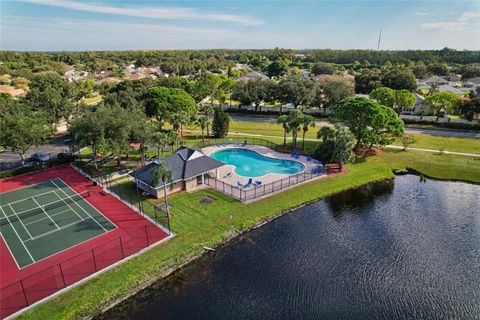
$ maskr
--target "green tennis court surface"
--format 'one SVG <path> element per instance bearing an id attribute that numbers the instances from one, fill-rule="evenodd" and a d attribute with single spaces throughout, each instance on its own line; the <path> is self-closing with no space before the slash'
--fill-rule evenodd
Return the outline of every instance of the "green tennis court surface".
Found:
<path id="1" fill-rule="evenodd" d="M 89 197 L 88 190 L 84 193 L 77 193 L 61 180 L 58 178 L 0 194 L 0 231 L 17 264 L 21 268 L 107 232 L 117 227 L 84 199 Z"/>

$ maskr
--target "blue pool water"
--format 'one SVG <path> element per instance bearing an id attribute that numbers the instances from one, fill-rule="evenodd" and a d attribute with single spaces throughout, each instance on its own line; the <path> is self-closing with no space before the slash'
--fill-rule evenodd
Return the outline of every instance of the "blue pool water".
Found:
<path id="1" fill-rule="evenodd" d="M 245 149 L 226 149 L 224 150 L 218 151 L 210 155 L 210 157 L 226 164 L 234 166 L 236 174 L 247 177 L 257 177 L 265 175 L 269 173 L 284 174 L 294 174 L 302 170 L 305 167 L 300 163 L 296 161 L 277 159 L 263 156 L 256 152 Z"/>

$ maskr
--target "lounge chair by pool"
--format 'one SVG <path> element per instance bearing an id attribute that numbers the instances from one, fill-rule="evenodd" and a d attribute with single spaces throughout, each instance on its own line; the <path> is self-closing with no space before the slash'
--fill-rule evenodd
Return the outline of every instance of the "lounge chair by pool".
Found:
<path id="1" fill-rule="evenodd" d="M 311 159 L 313 158 L 309 155 L 308 155 L 306 160 L 309 161 L 313 160 Z"/>
<path id="2" fill-rule="evenodd" d="M 251 178 L 250 177 L 247 183 L 247 184 L 244 185 L 244 188 L 250 187 L 252 185 L 253 179 Z"/>
<path id="3" fill-rule="evenodd" d="M 237 181 L 237 186 L 238 188 L 243 187 L 243 184 L 239 181 Z"/>
<path id="4" fill-rule="evenodd" d="M 262 184 L 262 182 L 258 180 L 257 179 L 254 183 L 254 186 L 258 186 Z"/>

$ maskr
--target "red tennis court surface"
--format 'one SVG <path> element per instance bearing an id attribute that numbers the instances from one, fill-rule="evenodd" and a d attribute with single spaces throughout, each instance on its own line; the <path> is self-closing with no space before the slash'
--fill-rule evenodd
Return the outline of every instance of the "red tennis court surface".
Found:
<path id="1" fill-rule="evenodd" d="M 159 241 L 168 237 L 167 233 L 132 209 L 127 205 L 98 186 L 93 186 L 91 181 L 86 178 L 70 166 L 63 166 L 0 180 L 0 193 L 6 192 L 59 177 L 78 193 L 89 190 L 90 195 L 86 200 L 116 225 L 116 229 L 84 242 L 21 269 L 16 264 L 3 238 L 0 239 L 0 318 L 4 318 L 19 310 L 40 300 L 76 282 Z"/>

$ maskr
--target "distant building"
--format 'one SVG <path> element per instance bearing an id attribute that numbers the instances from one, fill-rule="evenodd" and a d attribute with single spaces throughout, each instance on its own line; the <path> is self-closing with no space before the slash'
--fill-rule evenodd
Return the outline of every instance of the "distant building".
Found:
<path id="1" fill-rule="evenodd" d="M 477 87 L 480 86 L 480 77 L 475 77 L 473 78 L 472 78 L 465 80 L 464 85 L 465 86 L 473 87 Z"/>
<path id="2" fill-rule="evenodd" d="M 269 79 L 269 77 L 261 72 L 253 71 L 243 76 L 238 78 L 237 81 L 248 81 L 256 79 Z"/>
<path id="3" fill-rule="evenodd" d="M 457 88 L 453 87 L 449 85 L 440 85 L 438 88 L 439 92 L 448 92 L 453 93 L 457 95 L 462 96 L 463 94 L 463 92 Z"/>
<path id="4" fill-rule="evenodd" d="M 461 79 L 461 75 L 459 74 L 450 74 L 448 77 L 448 81 L 453 82 L 459 82 Z"/>
<path id="5" fill-rule="evenodd" d="M 242 64 L 238 63 L 233 67 L 232 66 L 231 70 L 244 70 L 248 72 L 253 70 L 252 69 L 249 65 L 245 64 Z"/>
<path id="6" fill-rule="evenodd" d="M 441 77 L 437 76 L 434 76 L 430 77 L 421 81 L 423 83 L 428 84 L 426 85 L 437 83 L 435 84 L 442 85 L 448 85 L 449 83 L 449 81 Z"/>

